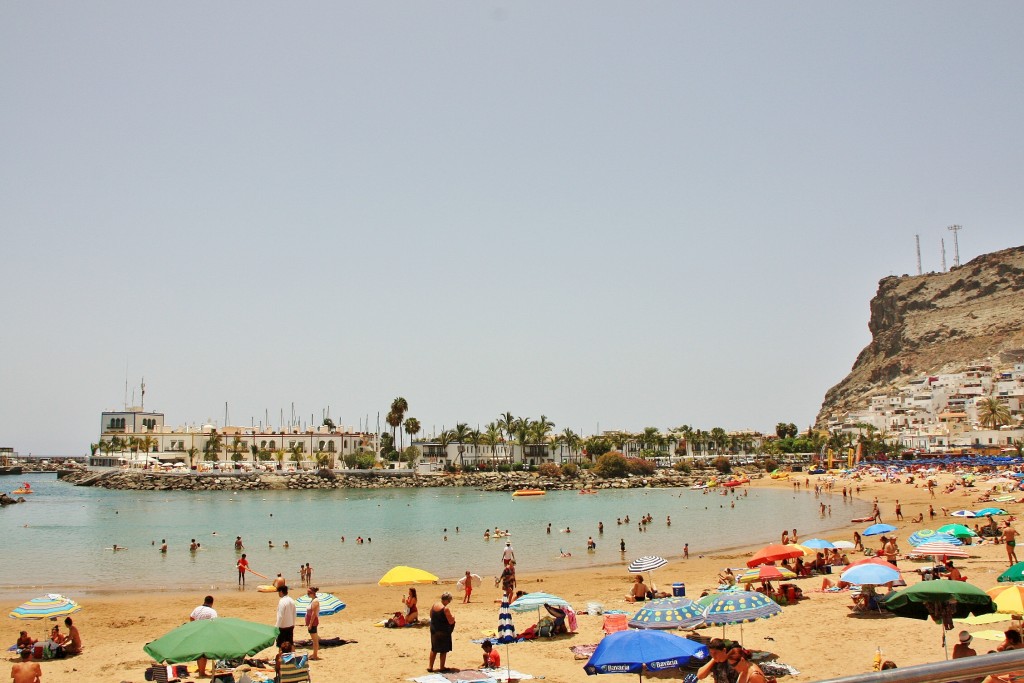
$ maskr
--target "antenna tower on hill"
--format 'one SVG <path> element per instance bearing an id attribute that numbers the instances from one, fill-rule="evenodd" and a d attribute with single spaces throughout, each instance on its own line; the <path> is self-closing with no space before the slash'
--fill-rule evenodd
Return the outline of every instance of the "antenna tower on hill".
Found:
<path id="1" fill-rule="evenodd" d="M 915 234 L 916 249 L 917 263 L 917 273 L 919 276 L 922 275 L 922 265 L 921 258 L 920 243 L 919 234 Z"/>
<path id="2" fill-rule="evenodd" d="M 944 242 L 944 239 L 940 238 L 941 248 L 941 258 L 942 272 L 947 272 L 946 261 L 946 254 Z"/>
<path id="3" fill-rule="evenodd" d="M 953 268 L 960 266 L 958 247 L 958 238 L 957 233 L 962 229 L 961 225 L 955 224 L 947 227 L 953 234 L 954 246 Z"/>

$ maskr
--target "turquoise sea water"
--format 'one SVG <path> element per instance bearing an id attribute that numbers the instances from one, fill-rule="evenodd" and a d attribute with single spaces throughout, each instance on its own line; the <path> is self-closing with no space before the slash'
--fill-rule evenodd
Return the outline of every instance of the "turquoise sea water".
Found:
<path id="1" fill-rule="evenodd" d="M 219 492 L 146 492 L 77 487 L 57 481 L 54 475 L 38 474 L 0 480 L 0 489 L 15 489 L 24 479 L 37 491 L 25 503 L 0 510 L 0 527 L 5 549 L 0 555 L 0 591 L 13 592 L 42 589 L 75 592 L 139 588 L 174 589 L 225 588 L 236 584 L 234 537 L 242 535 L 252 569 L 272 577 L 279 571 L 292 583 L 298 582 L 298 566 L 308 561 L 314 569 L 314 584 L 372 583 L 398 563 L 424 568 L 443 578 L 457 578 L 467 569 L 486 577 L 499 573 L 503 540 L 483 541 L 483 529 L 508 528 L 521 572 L 624 563 L 647 553 L 676 557 L 689 542 L 691 556 L 742 545 L 776 543 L 783 528 L 797 528 L 805 540 L 870 512 L 870 503 L 845 501 L 840 494 L 824 495 L 820 501 L 807 491 L 757 489 L 746 497 L 679 489 L 602 490 L 597 496 L 555 491 L 541 497 L 513 499 L 509 494 L 447 488 L 305 491 Z M 655 519 L 640 533 L 636 523 L 647 512 Z M 819 501 L 832 505 L 832 518 L 819 516 Z M 587 552 L 587 536 L 594 536 L 598 550 Z M 193 537 L 203 549 L 193 555 L 188 548 Z M 166 555 L 157 552 L 162 538 L 171 547 Z M 631 524 L 618 526 L 615 519 L 629 515 Z M 625 539 L 627 553 L 619 553 L 619 538 Z M 116 552 L 104 549 L 116 544 L 128 550 Z M 358 546 L 357 535 L 373 540 Z M 605 534 L 598 534 L 598 521 L 604 521 Z"/>

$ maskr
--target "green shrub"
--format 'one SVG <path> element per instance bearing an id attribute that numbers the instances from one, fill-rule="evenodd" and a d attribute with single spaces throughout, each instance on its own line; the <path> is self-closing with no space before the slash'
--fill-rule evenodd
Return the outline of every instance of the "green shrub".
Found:
<path id="1" fill-rule="evenodd" d="M 731 463 L 730 459 L 724 456 L 719 456 L 714 459 L 712 465 L 720 474 L 727 474 L 731 472 Z"/>
<path id="2" fill-rule="evenodd" d="M 358 454 L 356 458 L 356 468 L 361 469 L 372 469 L 376 461 L 375 454 L 369 453 Z"/>
<path id="3" fill-rule="evenodd" d="M 574 463 L 564 463 L 561 467 L 561 472 L 562 476 L 569 478 L 574 478 L 578 476 L 579 472 L 579 467 Z"/>
<path id="4" fill-rule="evenodd" d="M 773 458 L 767 458 L 761 462 L 763 469 L 767 472 L 771 472 L 778 469 L 778 464 Z"/>
<path id="5" fill-rule="evenodd" d="M 503 473 L 507 473 L 512 470 L 512 466 L 508 463 L 502 463 L 497 464 L 496 471 Z"/>
<path id="6" fill-rule="evenodd" d="M 687 474 L 691 473 L 691 465 L 688 463 L 683 461 L 679 461 L 674 464 L 673 468 L 677 471 Z"/>

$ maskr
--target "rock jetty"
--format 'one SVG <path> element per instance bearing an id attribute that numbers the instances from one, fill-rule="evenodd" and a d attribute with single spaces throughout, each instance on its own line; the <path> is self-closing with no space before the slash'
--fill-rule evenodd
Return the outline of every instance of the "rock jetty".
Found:
<path id="1" fill-rule="evenodd" d="M 63 473 L 62 480 L 78 485 L 97 486 L 108 489 L 165 491 L 170 490 L 226 490 L 345 489 L 465 487 L 484 491 L 509 492 L 522 488 L 541 488 L 549 491 L 587 489 L 618 489 L 652 487 L 663 488 L 688 486 L 705 477 L 697 473 L 661 472 L 648 476 L 633 476 L 624 478 L 604 479 L 586 473 L 573 478 L 543 477 L 535 473 L 498 473 L 490 472 L 415 476 L 408 472 L 376 470 L 354 470 L 344 471 L 324 470 L 282 473 L 191 473 L 187 474 L 121 470 L 77 472 Z M 707 471 L 706 477 L 715 476 L 717 472 Z"/>

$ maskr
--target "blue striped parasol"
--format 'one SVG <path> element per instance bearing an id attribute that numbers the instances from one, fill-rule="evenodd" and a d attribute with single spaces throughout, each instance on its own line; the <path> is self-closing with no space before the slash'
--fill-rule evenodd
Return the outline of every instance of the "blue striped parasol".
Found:
<path id="1" fill-rule="evenodd" d="M 8 614 L 12 618 L 22 620 L 29 620 L 51 618 L 69 615 L 82 609 L 80 605 L 69 598 L 58 594 L 50 594 L 30 600 L 17 607 Z"/>
<path id="2" fill-rule="evenodd" d="M 500 644 L 508 644 L 516 641 L 517 637 L 508 602 L 507 597 L 503 597 L 499 611 L 499 618 L 496 642 Z"/>
<path id="3" fill-rule="evenodd" d="M 771 599 L 760 593 L 752 591 L 734 591 L 728 592 L 713 593 L 696 601 L 705 607 L 705 624 L 709 626 L 722 625 L 724 638 L 724 626 L 732 624 L 741 624 L 741 641 L 742 639 L 742 623 L 774 617 L 782 612 L 782 608 Z"/>
<path id="4" fill-rule="evenodd" d="M 627 622 L 629 627 L 643 629 L 671 629 L 696 627 L 704 622 L 704 609 L 693 600 L 683 597 L 671 597 L 652 601 L 646 604 Z"/>
<path id="5" fill-rule="evenodd" d="M 911 545 L 916 547 L 925 543 L 938 541 L 955 545 L 963 545 L 962 541 L 953 535 L 928 529 L 922 529 L 910 535 L 907 540 Z"/>
<path id="6" fill-rule="evenodd" d="M 347 605 L 331 593 L 316 592 L 316 597 L 320 604 L 319 616 L 331 616 L 345 609 Z M 296 605 L 296 615 L 304 618 L 312 601 L 308 594 L 299 598 L 295 601 Z"/>

